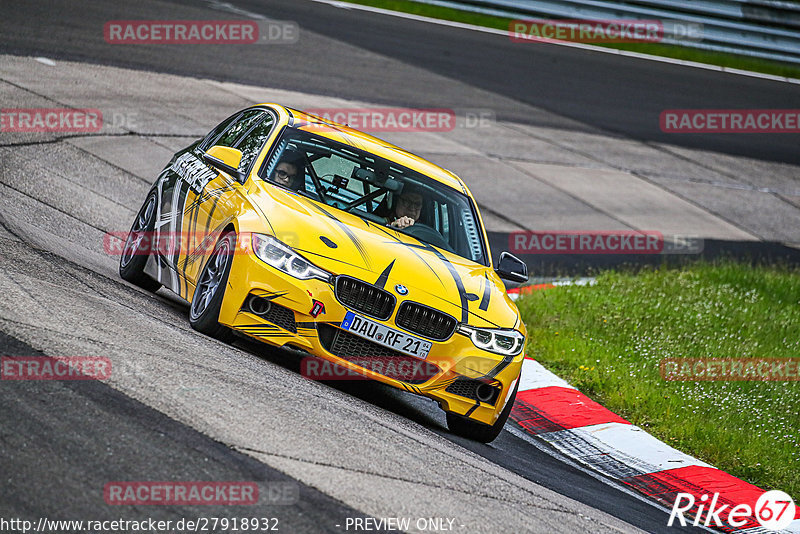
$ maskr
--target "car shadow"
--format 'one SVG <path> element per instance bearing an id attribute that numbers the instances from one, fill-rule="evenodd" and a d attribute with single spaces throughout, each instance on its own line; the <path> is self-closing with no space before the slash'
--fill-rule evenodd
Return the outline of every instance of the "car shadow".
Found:
<path id="1" fill-rule="evenodd" d="M 374 380 L 358 378 L 357 379 L 315 380 L 319 383 L 415 422 L 439 434 L 447 431 L 444 413 L 433 400 L 395 388 Z M 238 336 L 232 344 L 236 347 L 302 376 L 307 380 L 314 380 L 303 375 L 302 370 L 302 359 L 313 356 L 302 351 L 290 348 L 279 348 L 270 346 L 242 336 Z"/>

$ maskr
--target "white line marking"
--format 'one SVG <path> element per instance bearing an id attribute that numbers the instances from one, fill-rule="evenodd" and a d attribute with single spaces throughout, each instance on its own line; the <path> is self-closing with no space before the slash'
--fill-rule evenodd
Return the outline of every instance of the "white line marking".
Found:
<path id="1" fill-rule="evenodd" d="M 224 11 L 238 15 L 248 17 L 255 20 L 269 20 L 263 15 L 240 8 L 239 8 L 230 3 L 217 0 L 207 0 L 206 4 L 209 4 L 210 8 L 217 10 Z"/>
<path id="2" fill-rule="evenodd" d="M 564 448 L 560 443 L 568 434 L 578 436 L 609 456 L 629 466 L 628 459 L 635 459 L 638 463 L 635 467 L 642 470 L 647 466 L 646 472 L 650 473 L 690 466 L 713 467 L 662 442 L 635 425 L 616 423 L 603 423 L 600 424 L 541 434 L 538 437 L 553 444 L 556 448 Z M 593 465 L 594 451 L 589 458 L 571 455 L 579 461 Z M 598 464 L 597 469 L 603 469 Z"/>
<path id="3" fill-rule="evenodd" d="M 768 80 L 796 84 L 800 84 L 800 79 L 786 77 L 706 64 L 702 63 L 608 48 L 583 43 L 563 42 L 553 42 L 549 44 L 629 57 L 689 67 L 698 68 Z M 314 2 L 326 4 L 343 9 L 364 11 L 450 27 L 487 33 L 509 37 L 508 31 L 417 15 L 357 4 L 352 4 L 336 0 L 309 0 Z"/>
<path id="4" fill-rule="evenodd" d="M 521 377 L 519 387 L 519 392 L 553 386 L 558 386 L 572 389 L 576 389 L 564 380 L 542 366 L 539 362 L 527 358 L 523 360 Z"/>

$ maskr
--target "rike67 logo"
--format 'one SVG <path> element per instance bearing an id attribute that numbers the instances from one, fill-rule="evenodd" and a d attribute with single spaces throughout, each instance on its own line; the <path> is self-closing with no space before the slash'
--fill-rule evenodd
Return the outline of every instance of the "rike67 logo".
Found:
<path id="1" fill-rule="evenodd" d="M 716 527 L 726 531 L 760 526 L 767 531 L 780 531 L 790 526 L 798 513 L 793 500 L 787 493 L 777 490 L 772 490 L 764 493 L 760 496 L 753 507 L 749 504 L 720 504 L 720 493 L 714 493 L 711 498 L 706 494 L 701 495 L 699 499 L 689 493 L 678 493 L 672 508 L 667 525 L 672 526 L 676 519 L 680 526 L 687 526 L 685 514 L 694 516 L 693 526 Z M 790 531 L 795 532 L 795 528 Z"/>

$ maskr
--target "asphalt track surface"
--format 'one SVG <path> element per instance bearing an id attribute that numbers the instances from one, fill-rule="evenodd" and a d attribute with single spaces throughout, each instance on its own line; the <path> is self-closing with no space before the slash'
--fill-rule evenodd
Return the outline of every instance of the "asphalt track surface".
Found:
<path id="1" fill-rule="evenodd" d="M 347 517 L 361 517 L 358 512 L 336 500 L 287 476 L 247 455 L 237 452 L 96 381 L 20 381 L 0 387 L 0 438 L 4 468 L 0 496 L 0 518 L 44 517 L 51 519 L 90 518 L 102 521 L 123 519 L 140 521 L 144 516 L 160 521 L 230 516 L 230 510 L 223 506 L 156 506 L 145 512 L 140 507 L 106 506 L 102 491 L 86 492 L 87 487 L 101 488 L 108 482 L 129 480 L 132 474 L 148 472 L 159 480 L 238 480 L 257 481 L 261 495 L 271 487 L 275 490 L 271 504 L 267 499 L 247 510 L 247 517 L 277 518 L 281 530 L 291 532 L 339 532 L 335 524 L 344 524 Z M 5 353 L 17 356 L 46 356 L 26 344 L 0 333 L 0 341 Z"/>
<path id="2" fill-rule="evenodd" d="M 788 109 L 800 107 L 800 85 L 784 83 L 543 44 L 515 44 L 503 37 L 422 23 L 300 0 L 261 1 L 243 0 L 232 3 L 236 8 L 277 20 L 296 21 L 305 32 L 298 44 L 267 46 L 240 45 L 118 46 L 105 44 L 101 30 L 107 20 L 226 19 L 238 17 L 220 1 L 129 2 L 121 4 L 90 0 L 78 3 L 22 2 L 5 11 L 0 26 L 5 53 L 35 54 L 301 91 L 396 106 L 493 109 L 499 119 L 572 129 L 592 129 L 645 141 L 657 141 L 780 162 L 800 163 L 800 135 L 764 134 L 677 135 L 660 132 L 658 116 L 665 109 Z M 466 92 L 457 82 L 476 89 Z"/>
<path id="3" fill-rule="evenodd" d="M 150 2 L 121 6 L 98 2 L 75 5 L 26 2 L 15 6 L 0 23 L 3 53 L 39 55 L 254 84 L 407 106 L 492 108 L 498 116 L 568 129 L 600 129 L 642 139 L 658 139 L 660 134 L 641 117 L 656 117 L 663 108 L 704 107 L 786 108 L 798 100 L 795 86 L 545 46 L 535 57 L 488 36 L 443 28 L 433 33 L 428 26 L 303 1 L 236 4 L 276 19 L 294 20 L 317 34 L 334 38 L 341 46 L 320 50 L 311 35 L 304 45 L 276 48 L 155 47 L 119 48 L 104 45 L 99 29 L 108 19 L 171 19 L 230 18 L 204 5 Z M 628 530 L 630 525 L 651 532 L 666 532 L 666 513 L 558 460 L 507 431 L 489 447 L 450 436 L 438 409 L 427 401 L 375 384 L 310 384 L 299 378 L 297 359 L 244 342 L 224 348 L 189 331 L 184 304 L 162 293 L 152 298 L 99 270 L 27 245 L 29 235 L 17 235 L 9 223 L 0 233 L 3 285 L 7 298 L 0 330 L 16 332 L 25 342 L 2 334 L 3 354 L 39 354 L 31 345 L 56 346 L 62 351 L 122 350 L 113 343 L 138 340 L 124 349 L 141 351 L 139 365 L 160 371 L 162 383 L 171 381 L 179 363 L 189 368 L 198 356 L 196 384 L 182 382 L 179 394 L 204 396 L 205 408 L 219 404 L 221 419 L 236 398 L 216 398 L 212 389 L 240 379 L 248 386 L 232 390 L 246 398 L 262 398 L 264 383 L 273 387 L 287 380 L 297 391 L 278 385 L 272 400 L 287 396 L 287 409 L 306 433 L 321 428 L 337 437 L 368 431 L 360 410 L 369 412 L 370 422 L 382 425 L 383 446 L 372 460 L 393 467 L 396 480 L 436 477 L 418 470 L 432 464 L 398 465 L 391 454 L 412 435 L 417 446 L 432 444 L 465 463 L 471 453 L 522 478 L 626 522 L 615 524 L 604 519 L 580 527 L 579 507 L 535 505 L 534 532 L 550 522 L 552 528 L 593 531 Z M 105 384 L 22 383 L 2 388 L 0 516 L 119 517 L 118 510 L 105 507 L 97 487 L 113 479 L 253 480 L 297 483 L 300 499 L 290 506 L 264 508 L 263 514 L 279 514 L 288 531 L 334 531 L 339 518 L 363 514 L 329 495 L 333 490 L 309 473 L 307 483 L 284 474 L 300 454 L 289 450 L 248 447 L 233 428 L 226 439 L 210 439 L 214 424 L 191 410 L 180 419 L 198 421 L 190 426 L 152 409 L 163 384 L 154 384 L 151 396 L 125 382 L 127 394 Z M 706 148 L 787 162 L 798 162 L 797 138 L 768 136 L 730 137 L 697 141 Z M 509 507 L 531 504 L 513 492 L 505 499 L 488 500 L 496 514 Z M 47 193 L 40 194 L 42 227 L 61 223 L 60 215 L 47 209 Z M 146 510 L 148 516 L 212 515 L 208 509 L 175 510 Z M 406 69 L 385 70 L 363 49 L 397 59 Z M 447 90 L 450 78 L 482 89 L 479 95 Z M 326 415 L 353 427 L 342 436 L 324 425 Z M 120 195 L 133 206 L 145 184 L 139 182 Z M 16 306 L 29 323 L 11 324 L 8 310 Z M 348 481 L 371 478 L 373 474 L 350 467 Z M 221 381 L 219 374 L 242 365 L 250 375 L 237 373 Z M 503 532 L 487 524 L 470 526 L 469 531 Z M 345 415 L 328 413 L 341 404 L 353 411 Z M 316 468 L 331 467 L 330 458 L 323 453 Z M 71 215 L 93 220 L 103 216 L 77 211 Z M 21 169 L 3 166 L 4 179 Z M 37 296 L 37 283 L 46 289 L 47 299 Z M 270 413 L 285 423 L 293 420 L 285 414 Z M 44 327 L 33 326 L 37 315 L 46 319 Z M 129 509 L 125 513 L 141 518 L 143 510 Z M 180 343 L 202 345 L 183 352 Z M 253 374 L 263 377 L 263 384 L 251 383 Z M 442 490 L 433 481 L 430 492 Z"/>
<path id="4" fill-rule="evenodd" d="M 651 532 L 667 532 L 665 513 L 543 453 L 523 440 L 505 432 L 489 447 L 457 438 L 447 432 L 441 412 L 429 401 L 372 382 L 314 383 L 299 377 L 299 356 L 240 340 L 232 347 L 199 336 L 186 325 L 186 307 L 164 292 L 154 297 L 119 281 L 18 240 L 13 234 L 0 236 L 0 285 L 8 300 L 0 306 L 2 330 L 12 330 L 60 354 L 108 354 L 114 366 L 114 387 L 98 382 L 1 382 L 0 453 L 4 475 L 0 489 L 0 517 L 67 519 L 173 519 L 200 517 L 279 517 L 283 532 L 344 532 L 342 519 L 365 515 L 323 494 L 342 484 L 361 484 L 376 494 L 388 517 L 409 515 L 397 485 L 421 486 L 421 495 L 431 497 L 430 511 L 467 523 L 461 532 L 576 532 L 633 531 L 630 524 Z M 294 502 L 248 507 L 142 507 L 106 506 L 101 495 L 104 483 L 123 480 L 255 480 L 264 493 L 272 484 L 296 484 L 299 498 Z M 475 511 L 489 522 L 466 521 L 452 502 L 438 503 L 436 498 L 447 497 L 471 505 L 478 496 L 485 508 Z M 18 356 L 44 356 L 29 343 L 2 334 L 3 353 Z M 291 470 L 296 462 L 324 472 L 309 475 L 321 492 L 272 469 Z M 153 410 L 150 404 L 178 412 L 193 428 Z M 501 466 L 533 483 L 529 488 L 503 474 Z M 598 510 L 623 519 L 630 525 L 612 522 Z M 538 488 L 537 484 L 571 498 L 565 499 Z M 589 504 L 584 510 L 569 499 Z M 138 400 L 116 389 L 129 389 Z M 499 514 L 515 515 L 505 523 Z"/>

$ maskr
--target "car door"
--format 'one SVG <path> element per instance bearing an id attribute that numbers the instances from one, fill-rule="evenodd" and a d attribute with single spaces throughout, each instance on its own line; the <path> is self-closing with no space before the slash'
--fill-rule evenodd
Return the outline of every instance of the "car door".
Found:
<path id="1" fill-rule="evenodd" d="M 187 241 L 183 237 L 183 210 L 191 191 L 202 191 L 204 181 L 210 181 L 215 175 L 197 156 L 197 150 L 210 145 L 236 122 L 241 116 L 243 112 L 238 112 L 220 123 L 204 138 L 175 154 L 170 162 L 157 178 L 155 189 L 158 197 L 157 214 L 154 228 L 151 259 L 145 269 L 147 273 L 175 292 L 181 295 L 185 294 L 177 269 L 178 261 Z"/>
<path id="2" fill-rule="evenodd" d="M 275 117 L 263 109 L 250 109 L 233 115 L 214 128 L 205 138 L 176 154 L 171 163 L 161 174 L 157 183 L 159 199 L 159 209 L 155 230 L 155 263 L 147 272 L 185 299 L 190 299 L 190 282 L 192 286 L 204 259 L 212 250 L 220 229 L 218 223 L 227 215 L 231 195 L 241 187 L 234 178 L 220 172 L 206 163 L 201 156 L 211 146 L 219 145 L 236 147 L 254 127 L 269 117 L 269 122 L 263 125 L 270 129 Z M 249 164 L 243 156 L 240 169 Z"/>
<path id="3" fill-rule="evenodd" d="M 193 196 L 190 190 L 183 212 L 183 224 L 187 241 L 186 252 L 178 260 L 177 267 L 179 275 L 193 286 L 206 257 L 211 253 L 221 231 L 246 204 L 246 192 L 242 184 L 234 177 L 219 171 L 202 161 L 203 152 L 212 146 L 224 146 L 239 149 L 243 155 L 238 169 L 248 176 L 251 170 L 251 166 L 273 128 L 276 120 L 273 114 L 264 109 L 247 110 L 223 132 L 220 136 L 207 146 L 198 145 L 195 150 L 195 155 L 215 176 L 204 184 L 203 190 Z M 187 284 L 183 284 L 187 294 Z"/>

